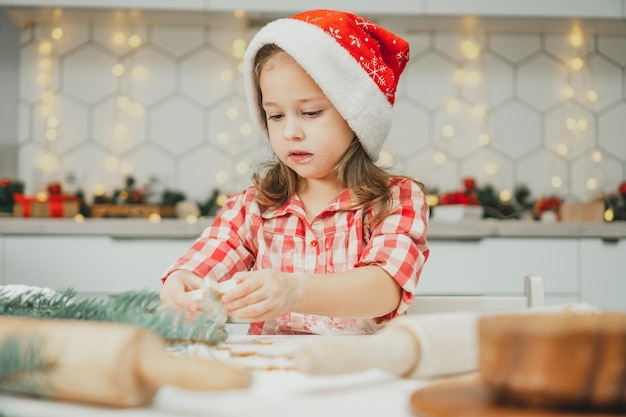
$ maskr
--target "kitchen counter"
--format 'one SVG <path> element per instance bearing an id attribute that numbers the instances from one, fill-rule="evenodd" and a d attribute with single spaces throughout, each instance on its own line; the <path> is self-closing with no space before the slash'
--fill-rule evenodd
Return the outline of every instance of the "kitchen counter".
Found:
<path id="1" fill-rule="evenodd" d="M 155 224 L 146 219 L 86 219 L 80 222 L 70 219 L 0 218 L 0 235 L 74 235 L 109 236 L 115 238 L 167 238 L 192 239 L 198 236 L 211 222 L 210 218 L 197 220 L 196 224 L 177 219 L 163 219 Z M 432 220 L 429 226 L 428 237 L 435 239 L 476 239 L 492 237 L 590 238 L 599 238 L 609 240 L 615 240 L 626 237 L 626 222 L 598 223 L 575 223 L 489 220 L 469 222 L 445 223 Z"/>

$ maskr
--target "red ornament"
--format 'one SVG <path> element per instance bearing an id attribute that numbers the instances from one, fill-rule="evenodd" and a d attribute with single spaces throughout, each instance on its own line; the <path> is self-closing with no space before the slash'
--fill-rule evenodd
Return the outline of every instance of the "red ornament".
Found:
<path id="1" fill-rule="evenodd" d="M 5 177 L 0 180 L 0 186 L 3 188 L 7 188 L 10 184 L 10 180 L 7 178 Z"/>
<path id="2" fill-rule="evenodd" d="M 53 182 L 48 185 L 48 191 L 49 195 L 61 195 L 61 187 L 60 183 L 56 182 Z"/>
<path id="3" fill-rule="evenodd" d="M 469 191 L 473 191 L 476 187 L 476 182 L 474 178 L 470 177 L 465 177 L 463 180 L 463 184 L 466 190 Z"/>
<path id="4" fill-rule="evenodd" d="M 618 189 L 620 194 L 625 195 L 626 195 L 626 181 L 622 181 L 619 185 L 619 187 Z"/>

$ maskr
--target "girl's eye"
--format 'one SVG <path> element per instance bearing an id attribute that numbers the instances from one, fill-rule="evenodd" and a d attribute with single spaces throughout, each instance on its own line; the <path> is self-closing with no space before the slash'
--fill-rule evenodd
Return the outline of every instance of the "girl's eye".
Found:
<path id="1" fill-rule="evenodd" d="M 272 115 L 267 115 L 267 119 L 270 120 L 279 120 L 284 116 L 281 114 L 274 114 Z"/>
<path id="2" fill-rule="evenodd" d="M 321 110 L 317 110 L 319 111 L 309 111 L 303 112 L 304 115 L 309 117 L 313 117 L 319 115 L 321 112 Z"/>

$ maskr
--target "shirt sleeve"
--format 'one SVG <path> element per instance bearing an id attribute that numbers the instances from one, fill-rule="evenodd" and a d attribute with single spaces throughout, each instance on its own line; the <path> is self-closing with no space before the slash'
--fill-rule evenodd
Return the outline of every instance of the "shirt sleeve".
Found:
<path id="1" fill-rule="evenodd" d="M 254 201 L 254 193 L 249 189 L 232 196 L 224 205 L 210 226 L 206 228 L 185 254 L 178 258 L 160 279 L 164 282 L 171 273 L 179 269 L 189 270 L 201 278 L 209 277 L 217 281 L 221 281 L 231 278 L 236 272 L 248 270 L 254 262 L 256 252 L 252 247 L 251 237 L 255 235 L 251 230 L 250 216 L 247 210 Z"/>
<path id="2" fill-rule="evenodd" d="M 424 193 L 416 183 L 409 179 L 399 179 L 392 187 L 393 203 L 391 212 L 381 221 L 372 226 L 370 239 L 363 252 L 360 261 L 356 266 L 377 265 L 384 269 L 402 288 L 401 301 L 395 313 L 380 319 L 390 319 L 404 313 L 415 297 L 414 293 L 423 267 L 429 255 L 429 248 L 427 243 L 426 234 L 428 224 L 429 210 Z"/>

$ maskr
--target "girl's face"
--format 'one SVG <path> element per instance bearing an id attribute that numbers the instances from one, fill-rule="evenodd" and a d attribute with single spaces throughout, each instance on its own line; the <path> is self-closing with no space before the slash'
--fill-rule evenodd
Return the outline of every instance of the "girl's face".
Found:
<path id="1" fill-rule="evenodd" d="M 278 53 L 267 61 L 260 73 L 259 85 L 262 95 L 262 105 L 266 115 L 270 143 L 274 152 L 281 161 L 296 172 L 302 181 L 319 180 L 337 183 L 333 170 L 343 156 L 355 136 L 350 127 L 310 76 L 286 53 Z"/>

